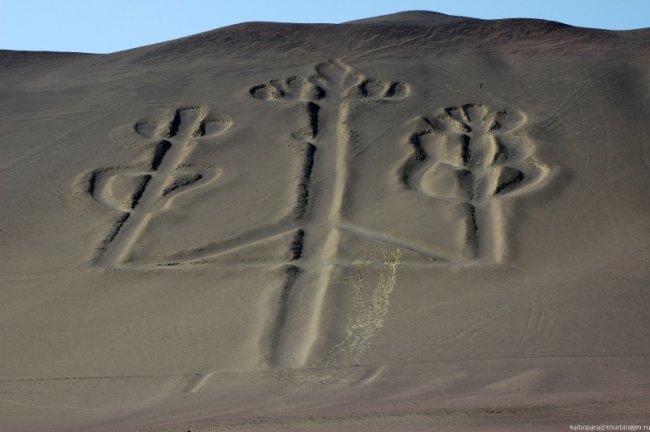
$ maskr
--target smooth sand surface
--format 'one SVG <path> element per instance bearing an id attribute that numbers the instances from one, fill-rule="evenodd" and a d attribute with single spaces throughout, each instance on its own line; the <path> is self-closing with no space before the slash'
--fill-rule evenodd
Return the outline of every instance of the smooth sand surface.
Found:
<path id="1" fill-rule="evenodd" d="M 535 20 L 483 21 L 423 12 L 412 12 L 336 25 L 246 23 L 174 41 L 107 55 L 0 51 L 0 430 L 13 432 L 132 431 L 379 431 L 568 430 L 571 424 L 650 423 L 650 30 L 604 31 Z"/>

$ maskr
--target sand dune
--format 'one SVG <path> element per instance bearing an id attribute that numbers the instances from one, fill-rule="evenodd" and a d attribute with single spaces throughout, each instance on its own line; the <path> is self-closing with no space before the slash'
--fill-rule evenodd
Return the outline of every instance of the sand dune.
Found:
<path id="1" fill-rule="evenodd" d="M 245 23 L 169 42 L 107 55 L 0 51 L 0 323 L 0 430 L 22 431 L 411 430 L 568 430 L 571 424 L 649 424 L 650 270 L 650 128 L 650 30 L 605 31 L 536 20 L 485 21 L 425 12 L 408 12 L 341 24 Z"/>

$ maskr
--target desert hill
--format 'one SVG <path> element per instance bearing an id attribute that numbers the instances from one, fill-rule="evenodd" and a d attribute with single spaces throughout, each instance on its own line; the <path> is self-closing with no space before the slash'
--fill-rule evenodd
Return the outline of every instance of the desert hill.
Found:
<path id="1" fill-rule="evenodd" d="M 650 314 L 650 195 L 650 30 L 606 31 L 537 20 L 515 19 L 489 21 L 416 11 L 339 24 L 244 23 L 172 41 L 111 54 L 0 51 L 0 407 L 1 429 L 14 431 L 413 430 L 566 430 L 570 424 L 648 424 Z"/>

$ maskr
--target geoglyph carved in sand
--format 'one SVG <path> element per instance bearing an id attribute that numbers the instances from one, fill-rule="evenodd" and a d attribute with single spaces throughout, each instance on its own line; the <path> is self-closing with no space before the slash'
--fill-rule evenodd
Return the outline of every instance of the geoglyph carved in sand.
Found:
<path id="1" fill-rule="evenodd" d="M 317 65 L 313 74 L 306 77 L 295 76 L 255 85 L 247 91 L 253 99 L 281 103 L 298 103 L 304 107 L 305 126 L 291 132 L 291 136 L 302 148 L 295 203 L 288 217 L 274 225 L 243 233 L 239 239 L 174 253 L 154 266 L 210 265 L 212 257 L 261 243 L 269 239 L 287 239 L 287 251 L 279 268 L 284 281 L 278 300 L 277 314 L 268 339 L 269 364 L 287 367 L 303 366 L 311 360 L 311 354 L 319 345 L 334 346 L 325 361 L 358 361 L 383 325 L 406 239 L 397 238 L 344 219 L 342 215 L 350 172 L 348 150 L 355 135 L 350 126 L 350 110 L 358 104 L 379 101 L 385 102 L 398 101 L 408 96 L 411 91 L 407 83 L 369 78 L 340 63 L 329 61 Z M 520 112 L 494 111 L 483 105 L 469 104 L 445 109 L 431 117 L 418 119 L 409 138 L 412 152 L 398 170 L 401 183 L 436 203 L 451 203 L 463 206 L 466 218 L 459 260 L 440 259 L 448 264 L 497 263 L 503 261 L 506 248 L 506 222 L 501 203 L 503 198 L 520 194 L 539 186 L 549 168 L 534 158 L 534 147 L 522 132 L 526 117 Z M 147 166 L 97 169 L 90 174 L 88 191 L 98 202 L 123 212 L 97 251 L 96 264 L 103 267 L 137 265 L 130 253 L 154 213 L 170 206 L 175 195 L 209 184 L 219 178 L 221 171 L 213 167 L 186 166 L 184 162 L 202 137 L 218 135 L 230 127 L 232 120 L 226 116 L 209 116 L 202 108 L 181 108 L 169 123 L 139 122 L 133 127 L 145 139 L 157 141 Z M 381 267 L 376 289 L 367 289 L 366 264 L 358 264 L 357 277 L 353 282 L 335 272 L 339 243 L 344 232 L 376 240 L 389 247 L 383 250 L 384 261 Z M 338 335 L 340 343 L 321 340 L 321 329 L 328 325 L 322 314 L 331 286 L 354 285 L 354 304 L 343 336 Z M 316 193 L 311 180 L 316 171 L 323 177 L 330 173 L 334 180 L 320 183 Z M 424 251 L 437 259 L 435 252 Z"/>
<path id="2" fill-rule="evenodd" d="M 462 203 L 465 207 L 466 222 L 462 252 L 469 262 L 501 263 L 507 251 L 508 235 L 506 216 L 502 204 L 503 200 L 528 192 L 542 185 L 549 171 L 549 167 L 537 159 L 534 146 L 524 133 L 523 129 L 527 118 L 522 112 L 502 110 L 495 111 L 482 104 L 467 104 L 461 106 L 445 108 L 431 118 L 422 117 L 416 121 L 417 131 L 408 138 L 414 151 L 399 171 L 400 180 L 410 188 L 439 201 Z"/>
<path id="3" fill-rule="evenodd" d="M 88 182 L 88 191 L 97 201 L 110 208 L 118 210 L 122 213 L 98 248 L 95 263 L 102 267 L 122 267 L 130 262 L 129 254 L 133 246 L 138 240 L 153 214 L 171 205 L 174 197 L 189 190 L 205 186 L 216 180 L 221 172 L 218 168 L 207 166 L 188 166 L 183 163 L 202 138 L 220 134 L 231 126 L 232 122 L 228 115 L 209 116 L 203 108 L 178 108 L 170 122 L 142 121 L 134 125 L 135 130 L 145 143 L 155 142 L 146 165 L 101 168 L 91 172 Z"/>
<path id="4" fill-rule="evenodd" d="M 338 62 L 330 61 L 316 65 L 314 75 L 306 77 L 296 76 L 257 85 L 248 90 L 253 98 L 270 101 L 295 101 L 303 104 L 308 126 L 291 133 L 292 138 L 305 143 L 309 160 L 304 164 L 310 168 L 301 184 L 305 185 L 304 211 L 299 213 L 304 231 L 300 256 L 287 269 L 286 283 L 281 300 L 281 312 L 274 330 L 276 343 L 271 346 L 270 363 L 292 366 L 305 364 L 309 359 L 310 353 L 319 342 L 319 329 L 323 326 L 321 314 L 330 286 L 338 282 L 332 278 L 341 230 L 349 229 L 342 223 L 341 216 L 348 177 L 348 145 L 352 135 L 349 123 L 349 113 L 353 104 L 375 101 L 398 101 L 410 95 L 409 85 L 402 82 L 370 78 Z M 385 307 L 360 308 L 365 318 L 376 323 L 360 332 L 359 319 L 351 316 L 347 331 L 348 335 L 339 347 L 339 351 L 347 351 L 349 360 L 357 359 L 365 348 L 369 342 L 382 325 L 389 296 L 395 284 L 383 277 L 380 297 Z M 310 177 L 313 169 L 328 170 L 334 173 L 334 181 L 321 186 L 317 197 L 311 196 Z M 386 253 L 395 258 L 384 267 L 392 269 L 392 274 L 396 275 L 401 251 L 397 248 Z M 313 167 L 316 160 L 320 166 Z"/>

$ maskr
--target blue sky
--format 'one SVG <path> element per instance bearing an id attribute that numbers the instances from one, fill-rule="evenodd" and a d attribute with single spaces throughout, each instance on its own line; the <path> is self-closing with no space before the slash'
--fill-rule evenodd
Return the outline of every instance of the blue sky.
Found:
<path id="1" fill-rule="evenodd" d="M 515 17 L 543 18 L 578 26 L 614 29 L 629 29 L 650 27 L 650 0 L 495 0 L 491 1 L 479 0 L 400 0 L 396 1 L 378 0 L 325 0 L 321 1 L 275 0 L 211 0 L 0 0 L 0 49 L 95 52 L 107 53 L 173 39 L 245 21 L 318 22 L 336 23 L 406 10 L 430 10 L 449 14 L 489 19 Z"/>

